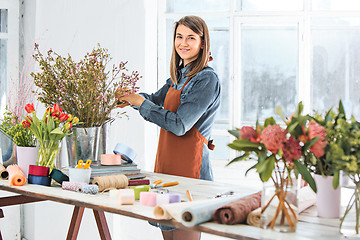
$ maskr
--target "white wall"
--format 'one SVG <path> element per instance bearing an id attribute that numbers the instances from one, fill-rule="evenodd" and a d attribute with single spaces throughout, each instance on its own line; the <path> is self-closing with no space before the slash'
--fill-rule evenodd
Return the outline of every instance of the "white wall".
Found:
<path id="1" fill-rule="evenodd" d="M 138 70 L 143 77 L 139 82 L 141 91 L 152 92 L 157 88 L 156 63 L 156 1 L 132 0 L 25 0 L 24 23 L 25 55 L 31 55 L 34 43 L 39 43 L 42 53 L 51 48 L 60 54 L 71 54 L 74 59 L 78 59 L 95 47 L 97 43 L 108 49 L 115 63 L 122 61 L 128 61 L 127 66 L 129 70 Z M 111 126 L 109 146 L 114 146 L 118 142 L 125 143 L 139 153 L 135 161 L 142 170 L 152 170 L 157 143 L 156 138 L 157 128 L 152 124 L 146 123 L 135 110 L 128 108 L 127 113 L 129 118 L 116 119 Z M 30 240 L 55 239 L 65 239 L 71 216 L 73 207 L 52 202 L 25 204 L 23 210 L 23 236 Z M 111 233 L 114 239 L 137 239 L 155 239 L 159 237 L 160 232 L 145 221 L 136 220 L 111 214 L 106 214 Z M 79 232 L 79 239 L 100 239 L 97 230 L 92 211 L 87 210 L 84 215 Z M 134 234 L 139 227 L 147 232 L 147 238 L 140 234 Z M 148 39 L 146 35 L 150 34 L 153 36 Z"/>

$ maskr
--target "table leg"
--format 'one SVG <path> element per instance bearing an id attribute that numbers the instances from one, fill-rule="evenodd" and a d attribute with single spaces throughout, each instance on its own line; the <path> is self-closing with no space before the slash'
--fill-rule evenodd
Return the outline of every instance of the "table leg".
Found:
<path id="1" fill-rule="evenodd" d="M 100 236 L 102 240 L 111 240 L 111 237 L 107 223 L 105 215 L 103 211 L 93 210 L 93 211 L 96 221 Z"/>
<path id="2" fill-rule="evenodd" d="M 0 218 L 3 218 L 4 216 L 2 209 L 0 209 Z M 2 240 L 1 229 L 0 231 L 0 240 Z"/>
<path id="3" fill-rule="evenodd" d="M 84 211 L 84 207 L 81 207 L 75 206 L 74 209 L 71 221 L 69 228 L 67 238 L 65 239 L 70 240 L 76 240 L 81 222 Z"/>

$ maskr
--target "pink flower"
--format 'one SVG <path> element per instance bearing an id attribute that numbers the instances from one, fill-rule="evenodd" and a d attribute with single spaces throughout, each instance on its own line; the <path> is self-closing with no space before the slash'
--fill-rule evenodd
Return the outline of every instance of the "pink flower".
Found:
<path id="1" fill-rule="evenodd" d="M 269 125 L 265 128 L 264 128 L 262 132 L 260 137 L 262 142 L 268 150 L 275 154 L 281 149 L 283 148 L 283 145 L 286 140 L 286 131 L 283 129 L 278 125 Z"/>
<path id="2" fill-rule="evenodd" d="M 284 143 L 283 150 L 283 157 L 287 162 L 291 162 L 292 160 L 296 160 L 300 158 L 302 156 L 301 147 L 299 143 L 295 138 L 291 137 Z"/>
<path id="3" fill-rule="evenodd" d="M 310 147 L 310 151 L 318 158 L 324 155 L 325 153 L 324 149 L 327 144 L 327 141 L 324 141 L 326 137 L 326 129 L 321 125 L 315 122 L 310 122 L 308 128 L 308 136 L 310 140 L 311 140 L 316 137 L 320 138 Z"/>
<path id="4" fill-rule="evenodd" d="M 246 140 L 256 139 L 257 135 L 255 129 L 251 127 L 247 126 L 242 127 L 239 131 L 239 138 Z"/>

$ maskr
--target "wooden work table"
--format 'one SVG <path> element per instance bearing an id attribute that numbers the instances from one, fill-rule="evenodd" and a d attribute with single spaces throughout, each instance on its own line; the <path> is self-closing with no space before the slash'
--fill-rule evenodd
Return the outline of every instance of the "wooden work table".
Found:
<path id="1" fill-rule="evenodd" d="M 0 180 L 0 190 L 11 192 L 20 194 L 16 196 L 0 198 L 0 207 L 47 200 L 67 204 L 74 205 L 74 209 L 72 218 L 68 232 L 67 239 L 76 239 L 81 221 L 82 215 L 85 207 L 93 210 L 101 239 L 111 239 L 110 233 L 105 218 L 104 212 L 113 213 L 144 220 L 149 220 L 162 223 L 167 225 L 204 232 L 225 237 L 237 239 L 266 239 L 287 240 L 324 239 L 328 240 L 335 239 L 346 239 L 339 232 L 339 219 L 323 219 L 316 217 L 316 207 L 314 206 L 301 213 L 298 221 L 296 233 L 279 233 L 271 230 L 267 230 L 247 225 L 224 225 L 211 222 L 204 223 L 193 227 L 185 227 L 182 224 L 172 220 L 160 220 L 154 219 L 153 212 L 153 207 L 144 206 L 140 205 L 138 201 L 133 205 L 119 205 L 117 200 L 109 197 L 109 193 L 107 192 L 91 195 L 64 190 L 59 186 L 48 187 L 44 186 L 29 184 L 19 187 L 10 187 L 7 180 Z M 166 188 L 171 192 L 176 192 L 182 194 L 182 200 L 187 201 L 186 194 L 186 190 L 190 190 L 194 201 L 213 197 L 219 194 L 229 191 L 233 191 L 237 194 L 246 195 L 256 192 L 258 189 L 247 189 L 233 185 L 161 174 L 149 172 L 143 172 L 151 182 L 160 179 L 164 182 L 178 181 L 179 185 Z"/>

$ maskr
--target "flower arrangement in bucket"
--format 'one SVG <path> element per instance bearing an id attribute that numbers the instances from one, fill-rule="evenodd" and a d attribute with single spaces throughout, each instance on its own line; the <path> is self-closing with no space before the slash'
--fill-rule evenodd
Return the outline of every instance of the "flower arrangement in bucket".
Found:
<path id="1" fill-rule="evenodd" d="M 311 117 L 302 115 L 303 105 L 301 101 L 297 107 L 296 113 L 288 120 L 285 119 L 280 107 L 276 108 L 276 113 L 282 117 L 286 128 L 279 126 L 273 117 L 267 118 L 262 126 L 257 120 L 255 128 L 247 126 L 242 127 L 241 129 L 229 130 L 229 133 L 238 138 L 228 145 L 229 147 L 240 152 L 240 156 L 229 162 L 228 165 L 238 161 L 254 159 L 257 163 L 248 170 L 255 169 L 259 174 L 261 180 L 265 183 L 270 180 L 271 184 L 273 190 L 268 190 L 264 187 L 262 194 L 262 204 L 261 227 L 274 229 L 283 232 L 293 232 L 296 230 L 297 218 L 297 182 L 298 175 L 299 173 L 316 193 L 316 186 L 314 180 L 306 166 L 302 160 L 303 156 L 313 155 L 317 157 L 324 155 L 324 148 L 326 144 L 324 137 L 325 130 L 323 126 L 315 122 L 310 121 Z"/>
<path id="2" fill-rule="evenodd" d="M 38 156 L 37 165 L 49 167 L 51 169 L 55 168 L 55 160 L 57 155 L 59 151 L 59 145 L 62 139 L 67 135 L 71 134 L 71 129 L 72 125 L 78 123 L 80 119 L 69 114 L 64 113 L 57 103 L 52 107 L 47 108 L 41 120 L 37 118 L 35 109 L 33 104 L 27 104 L 25 107 L 26 112 L 33 115 L 25 116 L 22 122 L 23 127 L 30 130 L 34 135 L 38 143 L 39 148 L 39 152 Z"/>
<path id="3" fill-rule="evenodd" d="M 35 44 L 33 57 L 40 67 L 40 72 L 30 74 L 34 79 L 35 84 L 40 90 L 38 100 L 47 106 L 51 106 L 57 103 L 66 112 L 78 116 L 83 127 L 97 127 L 102 125 L 111 119 L 111 111 L 117 107 L 117 103 L 114 96 L 117 88 L 123 89 L 122 93 L 127 94 L 136 92 L 139 88 L 135 85 L 141 77 L 137 71 L 127 74 L 126 62 L 121 62 L 117 65 L 112 65 L 111 69 L 107 69 L 112 58 L 106 49 L 99 46 L 88 53 L 80 61 L 75 62 L 70 55 L 64 57 L 55 52 L 51 49 L 47 51 L 47 55 L 43 55 L 39 49 L 39 45 Z"/>

